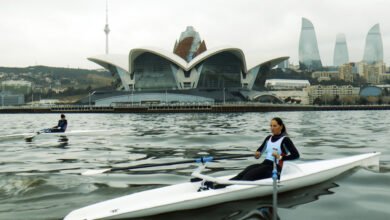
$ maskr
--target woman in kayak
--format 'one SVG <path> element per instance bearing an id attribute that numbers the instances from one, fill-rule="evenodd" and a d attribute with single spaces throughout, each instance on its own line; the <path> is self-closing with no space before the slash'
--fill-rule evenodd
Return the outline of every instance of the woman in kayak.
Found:
<path id="1" fill-rule="evenodd" d="M 265 159 L 262 163 L 250 165 L 236 176 L 231 179 L 234 180 L 256 180 L 268 178 L 272 177 L 273 163 L 276 162 L 279 173 L 282 169 L 283 161 L 294 160 L 300 157 L 299 153 L 290 138 L 287 136 L 286 127 L 281 118 L 276 117 L 271 120 L 270 125 L 272 135 L 267 136 L 261 145 L 255 153 L 255 158 L 259 159 L 263 153 L 265 155 Z"/>
<path id="2" fill-rule="evenodd" d="M 61 116 L 61 118 L 58 122 L 57 126 L 54 126 L 52 129 L 51 127 L 51 132 L 65 132 L 67 127 L 67 121 L 64 114 L 61 114 L 60 118 Z"/>
<path id="3" fill-rule="evenodd" d="M 37 134 L 44 133 L 52 133 L 61 132 L 65 132 L 67 127 L 67 121 L 64 114 L 61 114 L 61 118 L 58 122 L 57 126 L 51 127 L 53 128 L 44 129 L 36 133 L 39 133 Z"/>
<path id="4" fill-rule="evenodd" d="M 280 173 L 284 161 L 298 159 L 300 155 L 290 138 L 287 136 L 286 127 L 281 118 L 276 117 L 271 120 L 270 125 L 272 135 L 267 136 L 261 145 L 255 153 L 255 158 L 259 159 L 263 153 L 266 156 L 263 162 L 259 164 L 254 164 L 249 166 L 237 175 L 230 180 L 242 180 L 249 181 L 263 179 L 272 177 L 273 165 L 274 161 L 277 165 L 278 173 Z M 206 181 L 205 184 L 207 187 L 216 189 L 225 187 L 227 185 L 220 184 L 216 184 L 212 182 Z"/>

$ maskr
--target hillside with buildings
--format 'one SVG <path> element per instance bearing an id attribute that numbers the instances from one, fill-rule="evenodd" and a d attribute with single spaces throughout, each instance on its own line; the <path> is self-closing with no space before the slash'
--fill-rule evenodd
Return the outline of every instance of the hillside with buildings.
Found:
<path id="1" fill-rule="evenodd" d="M 2 99 L 2 105 L 4 102 L 12 104 L 24 104 L 25 102 L 36 101 L 42 99 L 67 99 L 67 97 L 73 97 L 89 95 L 87 94 L 96 89 L 111 89 L 113 83 L 113 79 L 110 73 L 105 70 L 93 70 L 83 69 L 65 68 L 42 66 L 31 66 L 26 68 L 4 67 L 0 67 L 0 79 Z"/>

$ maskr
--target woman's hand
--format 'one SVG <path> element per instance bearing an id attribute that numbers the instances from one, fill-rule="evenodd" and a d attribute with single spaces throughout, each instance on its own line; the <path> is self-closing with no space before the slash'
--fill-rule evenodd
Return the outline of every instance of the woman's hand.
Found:
<path id="1" fill-rule="evenodd" d="M 272 154 L 272 156 L 273 156 L 278 159 L 280 158 L 280 156 L 275 150 Z"/>
<path id="2" fill-rule="evenodd" d="M 255 158 L 258 159 L 260 158 L 261 154 L 259 151 L 256 151 L 255 154 Z"/>

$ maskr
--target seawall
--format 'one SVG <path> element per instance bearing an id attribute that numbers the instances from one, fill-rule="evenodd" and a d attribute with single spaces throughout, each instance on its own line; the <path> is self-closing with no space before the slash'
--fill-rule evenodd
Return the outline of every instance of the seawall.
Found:
<path id="1" fill-rule="evenodd" d="M 159 104 L 155 105 L 151 104 L 145 105 L 132 105 L 110 106 L 93 106 L 65 105 L 43 106 L 4 107 L 0 107 L 0 113 L 195 113 L 199 112 L 212 113 L 246 112 L 269 112 L 292 111 L 343 111 L 366 110 L 390 110 L 390 105 L 326 105 L 321 106 L 315 105 L 295 105 L 273 104 L 260 104 L 246 103 L 244 104 L 192 104 L 181 105 L 177 104 L 163 105 Z"/>

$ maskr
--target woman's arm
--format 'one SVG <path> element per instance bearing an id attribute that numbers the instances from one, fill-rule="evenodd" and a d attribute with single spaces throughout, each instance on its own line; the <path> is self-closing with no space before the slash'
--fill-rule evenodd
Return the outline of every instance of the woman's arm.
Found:
<path id="1" fill-rule="evenodd" d="M 298 159 L 300 156 L 299 152 L 298 151 L 293 143 L 289 137 L 285 137 L 282 142 L 282 152 L 286 155 L 282 157 L 282 159 L 283 161 L 292 160 Z"/>
<path id="2" fill-rule="evenodd" d="M 271 139 L 271 135 L 270 135 L 266 137 L 263 142 L 259 147 L 257 150 L 258 152 L 262 153 L 263 152 L 267 142 L 269 139 L 270 137 Z"/>

